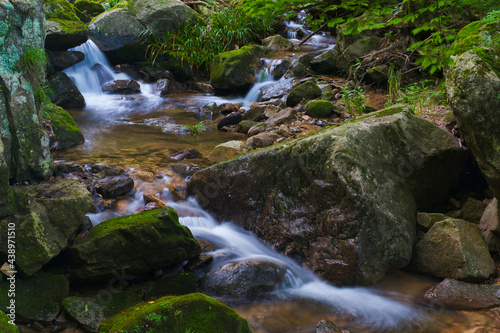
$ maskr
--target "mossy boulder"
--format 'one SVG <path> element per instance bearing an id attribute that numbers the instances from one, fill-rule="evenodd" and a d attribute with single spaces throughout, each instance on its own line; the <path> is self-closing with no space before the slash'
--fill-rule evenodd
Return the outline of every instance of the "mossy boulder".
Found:
<path id="1" fill-rule="evenodd" d="M 13 322 L 4 312 L 0 311 L 0 331 L 4 333 L 19 333 L 19 330 L 16 325 L 11 323 L 12 322 Z"/>
<path id="2" fill-rule="evenodd" d="M 136 19 L 153 32 L 163 34 L 169 32 L 174 33 L 183 29 L 187 24 L 196 22 L 199 18 L 198 14 L 191 8 L 179 0 L 128 0 L 128 8 L 131 13 L 133 13 Z"/>
<path id="3" fill-rule="evenodd" d="M 336 70 L 336 54 L 334 50 L 330 50 L 324 52 L 317 56 L 310 62 L 310 66 L 313 71 L 318 74 L 324 74 L 328 75 L 330 74 L 334 74 Z"/>
<path id="4" fill-rule="evenodd" d="M 485 280 L 496 273 L 495 263 L 491 257 L 486 244 L 482 237 L 478 226 L 463 220 L 448 218 L 448 219 L 435 223 L 415 247 L 413 255 L 412 261 L 409 267 L 417 272 L 427 274 L 441 278 L 450 278 L 470 282 L 480 282 Z"/>
<path id="5" fill-rule="evenodd" d="M 240 333 L 250 333 L 251 331 L 246 320 L 240 316 L 232 309 L 220 302 L 203 294 L 194 293 L 192 294 L 176 297 L 169 296 L 160 298 L 154 301 L 140 304 L 132 307 L 121 313 L 109 319 L 99 326 L 99 333 L 110 333 L 117 332 L 129 333 L 136 332 L 147 326 L 150 331 L 167 332 L 185 332 L 189 331 L 199 333 L 225 333 L 229 332 Z"/>
<path id="6" fill-rule="evenodd" d="M 62 72 L 56 72 L 48 81 L 49 85 L 53 92 L 50 98 L 53 103 L 63 108 L 80 108 L 85 106 L 85 100 L 83 96 L 76 86 L 66 73 Z"/>
<path id="7" fill-rule="evenodd" d="M 142 299 L 132 293 L 113 290 L 113 292 L 107 289 L 93 297 L 67 297 L 63 300 L 62 305 L 64 310 L 69 316 L 83 327 L 88 332 L 98 332 L 98 325 L 119 312 L 129 307 L 142 302 Z"/>
<path id="8" fill-rule="evenodd" d="M 293 43 L 282 36 L 280 35 L 274 35 L 276 36 L 271 36 L 266 38 L 262 40 L 262 45 L 268 47 L 272 50 L 276 52 L 291 51 L 293 48 Z"/>
<path id="9" fill-rule="evenodd" d="M 474 224 L 479 224 L 482 216 L 484 212 L 488 205 L 488 204 L 482 201 L 472 198 L 468 198 L 464 203 L 460 209 L 458 210 L 447 212 L 447 215 L 454 218 L 461 219 Z"/>
<path id="10" fill-rule="evenodd" d="M 45 0 L 46 33 L 45 46 L 48 50 L 63 51 L 85 43 L 88 38 L 86 24 L 80 20 L 70 2 L 66 0 Z"/>
<path id="11" fill-rule="evenodd" d="M 194 238 L 188 228 L 179 224 L 177 212 L 170 208 L 149 211 L 127 216 L 117 217 L 99 224 L 90 231 L 87 237 L 68 249 L 67 262 L 71 279 L 83 281 L 106 281 L 113 276 L 112 272 L 125 270 L 129 274 L 137 274 L 166 266 L 178 264 L 184 261 L 198 256 L 201 250 L 200 246 Z"/>
<path id="12" fill-rule="evenodd" d="M 340 285 L 367 284 L 379 280 L 388 270 L 405 267 L 411 258 L 413 242 L 416 238 L 416 212 L 445 199 L 463 164 L 466 153 L 449 133 L 430 122 L 406 112 L 401 106 L 395 106 L 310 135 L 250 153 L 215 165 L 194 174 L 188 182 L 188 194 L 196 196 L 200 205 L 220 220 L 231 221 L 251 231 L 277 249 L 296 259 L 322 278 Z M 210 184 L 210 196 L 204 195 L 207 184 Z"/>
<path id="13" fill-rule="evenodd" d="M 51 121 L 52 128 L 54 132 L 55 138 L 58 142 L 57 149 L 64 149 L 81 144 L 83 144 L 85 140 L 83 135 L 77 126 L 73 118 L 67 111 L 60 107 L 53 104 L 47 104 L 44 106 L 45 114 L 45 118 Z"/>
<path id="14" fill-rule="evenodd" d="M 144 47 L 137 44 L 140 34 L 146 30 L 145 26 L 129 14 L 128 10 L 121 8 L 117 8 L 104 13 L 95 18 L 89 26 L 89 34 L 92 39 L 98 46 L 110 59 L 114 63 L 124 60 L 130 62 L 131 60 L 140 61 L 144 61 Z"/>
<path id="15" fill-rule="evenodd" d="M 469 147 L 477 160 L 481 170 L 497 198 L 500 197 L 500 125 L 497 120 L 497 112 L 500 108 L 500 100 L 499 96 L 500 86 L 500 25 L 498 21 L 476 21 L 463 28 L 458 34 L 456 40 L 450 48 L 457 54 L 453 57 L 454 63 L 445 70 L 447 96 L 454 115 Z"/>
<path id="16" fill-rule="evenodd" d="M 104 6 L 100 3 L 96 1 L 88 0 L 76 0 L 73 4 L 73 6 L 75 13 L 81 21 L 88 24 L 92 19 L 105 11 Z"/>
<path id="17" fill-rule="evenodd" d="M 236 91 L 249 88 L 256 80 L 255 71 L 260 65 L 260 58 L 270 55 L 274 52 L 265 46 L 251 45 L 253 46 L 245 46 L 240 49 L 222 53 L 213 58 L 210 68 L 210 80 L 212 85 L 216 90 L 223 91 Z"/>
<path id="18" fill-rule="evenodd" d="M 314 101 L 309 101 L 306 105 L 306 114 L 311 117 L 316 118 L 325 118 L 331 116 L 335 111 L 334 105 L 330 101 L 322 100 L 312 100 Z"/>
<path id="19" fill-rule="evenodd" d="M 49 323 L 53 322 L 60 312 L 63 299 L 69 295 L 69 284 L 66 276 L 46 273 L 40 273 L 28 279 L 24 279 L 16 278 L 16 293 L 15 297 L 16 303 L 16 322 L 25 323 L 36 321 L 43 323 Z M 0 294 L 7 295 L 10 284 L 9 282 L 0 283 Z M 7 307 L 9 300 L 6 296 L 0 299 L 0 306 L 3 310 Z"/>
<path id="20" fill-rule="evenodd" d="M 132 292 L 140 297 L 144 300 L 151 301 L 167 295 L 181 295 L 193 293 L 197 291 L 197 284 L 199 279 L 196 274 L 192 273 L 181 272 L 181 273 L 175 275 L 163 276 L 159 279 L 135 285 L 128 289 L 128 291 Z"/>
<path id="21" fill-rule="evenodd" d="M 14 189 L 18 214 L 10 219 L 0 222 L 0 229 L 3 235 L 7 235 L 7 227 L 9 222 L 16 224 L 16 241 L 17 245 L 16 262 L 16 269 L 25 276 L 30 276 L 36 273 L 43 266 L 67 247 L 69 239 L 77 230 L 91 206 L 91 195 L 81 184 L 74 180 L 64 179 Z M 7 257 L 7 242 L 0 242 L 0 255 Z"/>
<path id="22" fill-rule="evenodd" d="M 309 80 L 294 88 L 288 95 L 286 99 L 286 105 L 290 107 L 294 107 L 302 101 L 314 99 L 320 97 L 322 93 L 321 88 L 314 82 Z"/>

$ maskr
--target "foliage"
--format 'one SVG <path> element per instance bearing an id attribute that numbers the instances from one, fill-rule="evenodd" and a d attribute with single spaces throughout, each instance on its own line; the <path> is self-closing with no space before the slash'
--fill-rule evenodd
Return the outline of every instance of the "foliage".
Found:
<path id="1" fill-rule="evenodd" d="M 354 88 L 350 88 L 347 82 L 343 88 L 342 94 L 342 98 L 345 104 L 346 112 L 353 117 L 356 115 L 361 115 L 365 106 L 364 102 L 366 95 L 364 94 L 364 90 L 359 85 Z"/>
<path id="2" fill-rule="evenodd" d="M 188 129 L 191 135 L 194 136 L 198 135 L 200 131 L 203 127 L 203 125 L 205 121 L 202 121 L 196 125 L 186 125 L 181 128 L 186 129 Z"/>
<path id="3" fill-rule="evenodd" d="M 110 10 L 111 9 L 122 1 L 123 0 L 104 0 L 99 2 L 102 4 L 106 11 Z"/>
<path id="4" fill-rule="evenodd" d="M 427 79 L 410 84 L 400 89 L 395 93 L 393 98 L 390 97 L 386 106 L 399 103 L 407 104 L 413 107 L 416 114 L 422 113 L 425 107 L 432 105 L 447 105 L 445 90 L 443 86 L 437 85 L 432 81 Z"/>
<path id="5" fill-rule="evenodd" d="M 23 74 L 30 84 L 32 88 L 36 104 L 39 110 L 43 102 L 50 102 L 50 97 L 53 93 L 49 85 L 45 81 L 45 74 L 46 68 L 49 63 L 49 60 L 44 48 L 40 48 L 28 47 L 23 50 L 23 53 L 20 62 L 20 68 Z"/>

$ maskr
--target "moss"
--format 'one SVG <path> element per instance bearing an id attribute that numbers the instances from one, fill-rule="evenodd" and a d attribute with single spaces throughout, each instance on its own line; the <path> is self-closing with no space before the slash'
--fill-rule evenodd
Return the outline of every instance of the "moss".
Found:
<path id="1" fill-rule="evenodd" d="M 87 30 L 87 26 L 79 19 L 70 3 L 66 0 L 45 0 L 45 8 L 46 20 L 54 21 L 58 23 L 61 30 L 66 33 L 70 34 Z"/>
<path id="2" fill-rule="evenodd" d="M 146 300 L 154 300 L 160 297 L 168 295 L 182 295 L 196 292 L 198 280 L 199 279 L 197 275 L 193 273 L 183 273 L 171 276 L 165 276 L 153 281 L 133 286 L 129 291 L 135 293 L 143 299 Z"/>
<path id="3" fill-rule="evenodd" d="M 324 118 L 329 116 L 333 113 L 334 109 L 333 103 L 323 100 L 312 100 L 314 101 L 309 101 L 306 105 L 306 114 L 309 116 L 316 118 Z"/>
<path id="4" fill-rule="evenodd" d="M 98 2 L 89 0 L 78 0 L 74 2 L 73 7 L 77 9 L 81 12 L 86 14 L 92 17 L 94 17 L 105 11 L 105 9 L 102 4 Z"/>
<path id="5" fill-rule="evenodd" d="M 286 105 L 290 107 L 294 107 L 302 101 L 306 99 L 313 99 L 321 96 L 322 92 L 318 85 L 310 80 L 298 86 L 293 89 L 289 94 L 286 99 Z"/>
<path id="6" fill-rule="evenodd" d="M 43 107 L 45 118 L 51 121 L 52 128 L 54 132 L 55 138 L 58 141 L 61 148 L 65 148 L 76 145 L 84 143 L 85 140 L 83 135 L 77 126 L 74 120 L 68 112 L 62 108 L 51 103 L 45 103 Z"/>
<path id="7" fill-rule="evenodd" d="M 104 333 L 119 332 L 123 333 L 142 332 L 184 332 L 189 330 L 198 333 L 222 333 L 231 332 L 238 333 L 251 332 L 246 320 L 241 317 L 233 310 L 222 303 L 214 299 L 199 293 L 195 293 L 177 297 L 166 296 L 151 302 L 144 303 L 137 305 L 131 307 L 125 311 L 109 319 L 99 327 L 99 332 Z"/>
<path id="8" fill-rule="evenodd" d="M 14 323 L 14 325 L 8 322 L 12 320 L 6 315 L 6 314 L 1 311 L 0 312 L 0 332 L 5 333 L 19 333 L 19 331 L 16 325 Z"/>

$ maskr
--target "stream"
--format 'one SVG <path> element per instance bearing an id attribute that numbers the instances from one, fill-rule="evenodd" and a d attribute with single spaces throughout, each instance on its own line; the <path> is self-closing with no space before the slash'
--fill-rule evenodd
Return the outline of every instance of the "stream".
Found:
<path id="1" fill-rule="evenodd" d="M 88 215 L 94 225 L 118 215 L 131 214 L 144 207 L 143 193 L 154 189 L 167 204 L 178 211 L 181 223 L 189 228 L 196 238 L 216 245 L 216 250 L 209 252 L 215 259 L 211 266 L 212 271 L 226 263 L 249 259 L 259 259 L 286 266 L 286 281 L 272 292 L 257 300 L 223 299 L 247 320 L 255 333 L 313 332 L 317 323 L 324 318 L 343 328 L 358 332 L 475 332 L 474 327 L 490 327 L 492 332 L 499 328 L 500 324 L 492 319 L 499 315 L 492 310 L 477 312 L 449 311 L 424 304 L 420 298 L 426 290 L 438 281 L 401 271 L 390 273 L 385 279 L 371 287 L 340 288 L 323 282 L 290 258 L 280 255 L 252 234 L 227 221 L 217 221 L 199 207 L 194 198 L 179 199 L 172 190 L 174 185 L 185 186 L 185 176 L 209 164 L 203 159 L 175 162 L 168 158 L 172 154 L 194 148 L 206 157 L 217 144 L 232 140 L 244 140 L 242 134 L 217 131 L 211 115 L 197 111 L 200 107 L 212 103 L 240 102 L 244 108 L 258 100 L 260 88 L 276 81 L 265 73 L 255 73 L 261 79 L 246 96 L 226 98 L 194 92 L 161 97 L 154 93 L 154 85 L 141 83 L 141 93 L 134 95 L 108 95 L 101 92 L 96 66 L 115 79 L 127 79 L 126 74 L 114 72 L 104 56 L 92 41 L 73 49 L 86 53 L 85 61 L 65 70 L 84 96 L 86 103 L 85 108 L 69 110 L 87 140 L 83 145 L 53 154 L 56 160 L 84 164 L 104 163 L 123 167 L 135 180 L 135 189 L 129 197 L 118 203 L 117 208 L 97 211 Z M 307 50 L 323 51 L 334 47 L 334 39 L 325 35 L 312 37 L 303 47 Z M 208 121 L 204 132 L 193 137 L 183 126 L 197 124 L 204 119 Z M 289 38 L 295 42 L 299 32 L 307 33 L 300 24 L 288 22 Z M 133 177 L 139 173 L 148 174 L 152 177 Z"/>

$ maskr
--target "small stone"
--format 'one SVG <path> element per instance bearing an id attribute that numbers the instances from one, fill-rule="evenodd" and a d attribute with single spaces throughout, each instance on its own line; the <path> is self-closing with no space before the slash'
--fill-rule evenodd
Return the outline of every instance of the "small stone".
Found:
<path id="1" fill-rule="evenodd" d="M 226 126 L 232 125 L 236 125 L 240 123 L 243 119 L 243 116 L 238 112 L 233 112 L 228 115 L 220 120 L 217 126 L 218 131 L 219 130 Z"/>
<path id="2" fill-rule="evenodd" d="M 136 82 L 134 80 L 128 79 L 126 80 L 117 80 L 109 82 L 106 83 L 102 85 L 102 90 L 107 93 L 112 94 L 132 94 L 139 93 L 140 91 L 140 85 Z"/>
<path id="3" fill-rule="evenodd" d="M 95 188 L 97 193 L 101 194 L 105 198 L 115 198 L 124 195 L 133 190 L 134 186 L 134 182 L 132 178 L 121 178 L 117 179 L 114 179 L 102 182 L 97 184 Z"/>

